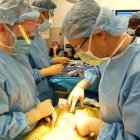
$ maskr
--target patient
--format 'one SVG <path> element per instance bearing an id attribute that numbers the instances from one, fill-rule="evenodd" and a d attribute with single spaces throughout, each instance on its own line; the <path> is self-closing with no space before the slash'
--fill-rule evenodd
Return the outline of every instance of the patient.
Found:
<path id="1" fill-rule="evenodd" d="M 78 119 L 82 119 L 84 117 L 94 117 L 99 118 L 99 109 L 95 108 L 87 107 L 89 106 L 84 106 L 84 109 L 77 109 L 75 113 L 70 113 L 67 108 L 57 108 L 56 110 L 58 115 L 57 120 L 55 126 L 52 127 L 48 125 L 45 123 L 40 124 L 40 126 L 39 126 L 27 136 L 25 140 L 37 139 L 42 140 L 73 140 L 86 140 L 89 138 L 87 137 L 82 137 L 78 134 L 76 130 L 74 130 L 74 122 Z M 96 138 L 93 139 L 96 140 Z"/>

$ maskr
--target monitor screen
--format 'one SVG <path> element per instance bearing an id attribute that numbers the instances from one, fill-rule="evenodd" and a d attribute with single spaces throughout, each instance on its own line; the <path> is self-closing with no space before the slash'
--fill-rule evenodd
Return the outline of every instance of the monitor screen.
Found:
<path id="1" fill-rule="evenodd" d="M 116 10 L 115 13 L 117 16 L 122 17 L 128 18 L 128 21 L 129 19 L 135 12 L 140 11 L 140 10 Z M 135 34 L 130 30 L 127 31 L 128 34 L 133 36 Z"/>
<path id="2" fill-rule="evenodd" d="M 115 13 L 117 16 L 123 17 L 130 18 L 131 15 L 140 10 L 116 10 Z"/>

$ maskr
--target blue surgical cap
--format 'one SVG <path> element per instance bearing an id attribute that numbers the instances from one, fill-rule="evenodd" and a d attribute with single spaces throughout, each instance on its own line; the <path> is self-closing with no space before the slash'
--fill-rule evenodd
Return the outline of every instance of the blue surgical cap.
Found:
<path id="1" fill-rule="evenodd" d="M 33 0 L 31 4 L 33 8 L 39 11 L 40 12 L 45 12 L 53 10 L 57 7 L 56 6 L 51 0 Z"/>
<path id="2" fill-rule="evenodd" d="M 38 13 L 40 12 L 34 11 L 33 11 L 31 7 L 27 2 L 26 4 L 25 0 L 0 0 L 0 22 L 3 23 L 11 25 L 13 25 L 18 22 L 18 23 L 21 22 L 25 21 L 26 20 L 37 20 L 40 14 Z M 24 10 L 23 14 L 19 14 L 21 13 L 21 9 L 23 8 L 23 12 Z"/>
<path id="3" fill-rule="evenodd" d="M 77 0 L 65 0 L 71 3 L 76 3 Z"/>
<path id="4" fill-rule="evenodd" d="M 119 35 L 122 33 L 127 31 L 128 21 L 128 19 L 126 18 L 121 18 L 116 16 L 113 11 L 110 10 L 106 8 L 100 6 L 96 1 L 92 0 L 78 0 L 75 5 L 71 8 L 65 17 L 65 18 L 62 25 L 62 30 L 67 39 L 73 39 L 85 37 L 90 37 L 90 35 L 99 33 L 100 31 L 104 31 L 111 35 Z"/>
<path id="5" fill-rule="evenodd" d="M 135 13 L 129 18 L 136 19 L 140 19 L 140 11 L 139 11 Z"/>

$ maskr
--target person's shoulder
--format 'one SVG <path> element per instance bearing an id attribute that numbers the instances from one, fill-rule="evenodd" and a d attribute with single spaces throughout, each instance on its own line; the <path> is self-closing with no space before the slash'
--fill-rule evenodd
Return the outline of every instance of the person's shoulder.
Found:
<path id="1" fill-rule="evenodd" d="M 7 58 L 8 60 L 9 55 L 6 53 L 0 50 L 0 64 L 2 64 L 6 63 Z"/>
<path id="2" fill-rule="evenodd" d="M 140 57 L 140 44 L 136 42 L 135 41 L 132 45 L 132 52 L 135 58 Z"/>
<path id="3" fill-rule="evenodd" d="M 45 38 L 44 39 L 41 35 L 37 34 L 34 39 L 34 44 L 37 48 L 39 46 L 40 47 L 44 47 L 42 48 L 46 47 L 47 43 L 46 45 Z"/>
<path id="4" fill-rule="evenodd" d="M 140 75 L 140 44 L 134 43 L 133 46 L 132 50 L 133 50 L 129 57 L 130 57 L 130 59 L 129 62 L 130 60 L 129 67 L 131 70 L 131 71 L 133 74 L 136 73 Z"/>

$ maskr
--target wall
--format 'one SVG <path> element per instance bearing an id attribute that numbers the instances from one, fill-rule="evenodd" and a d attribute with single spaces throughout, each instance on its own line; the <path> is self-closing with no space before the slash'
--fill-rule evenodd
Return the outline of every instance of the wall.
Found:
<path id="1" fill-rule="evenodd" d="M 131 6 L 131 10 L 140 9 L 140 0 L 98 0 L 98 2 L 103 6 L 111 7 L 109 8 L 113 10 L 119 9 L 117 10 L 123 10 L 130 9 Z"/>
<path id="2" fill-rule="evenodd" d="M 107 7 L 113 10 L 119 9 L 117 10 L 123 10 L 130 9 L 131 6 L 131 10 L 136 10 L 134 9 L 139 10 L 140 8 L 140 0 L 97 0 L 100 5 L 103 6 Z M 54 26 L 59 27 L 61 27 L 62 23 L 63 20 L 67 12 L 73 5 L 73 4 L 68 2 L 65 0 L 53 0 L 54 3 L 56 3 L 57 7 L 56 11 L 55 9 L 54 20 Z M 64 44 L 68 43 L 66 39 L 65 38 L 65 42 Z"/>
<path id="3" fill-rule="evenodd" d="M 54 18 L 54 26 L 56 26 L 61 27 L 62 23 L 63 20 L 67 12 L 73 5 L 73 4 L 68 2 L 64 0 L 53 0 L 54 3 L 56 3 L 57 7 L 55 11 Z"/>
<path id="4" fill-rule="evenodd" d="M 130 9 L 130 6 L 132 10 L 139 9 L 140 9 L 140 0 L 97 0 L 101 5 L 109 8 L 113 10 L 119 9 L 123 10 L 128 9 Z M 73 4 L 68 2 L 64 0 L 53 0 L 57 5 L 57 9 L 55 10 L 54 23 L 55 23 L 54 26 L 58 26 L 61 27 L 62 23 L 63 20 L 67 12 L 72 6 Z"/>

